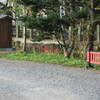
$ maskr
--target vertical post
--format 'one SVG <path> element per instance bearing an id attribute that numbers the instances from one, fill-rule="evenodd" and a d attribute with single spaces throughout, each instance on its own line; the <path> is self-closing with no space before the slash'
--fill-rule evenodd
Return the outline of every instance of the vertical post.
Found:
<path id="1" fill-rule="evenodd" d="M 86 68 L 90 67 L 93 68 L 94 68 L 91 64 L 90 62 L 91 54 L 90 55 L 91 50 L 89 48 L 88 53 L 88 59 L 90 60 L 88 60 Z"/>
<path id="2" fill-rule="evenodd" d="M 30 29 L 30 35 L 29 36 L 31 37 L 29 37 L 31 41 L 33 33 L 33 29 Z"/>
<path id="3" fill-rule="evenodd" d="M 19 25 L 16 24 L 16 38 L 20 37 L 19 36 Z"/>
<path id="4" fill-rule="evenodd" d="M 89 52 L 88 56 L 89 56 L 88 66 L 91 67 L 90 58 L 91 57 L 90 54 L 90 50 L 87 52 Z"/>
<path id="5" fill-rule="evenodd" d="M 100 41 L 100 25 L 97 25 L 97 41 Z"/>
<path id="6" fill-rule="evenodd" d="M 23 29 L 23 51 L 26 51 L 26 26 L 24 26 Z"/>
<path id="7" fill-rule="evenodd" d="M 87 30 L 89 33 L 90 29 L 90 25 L 87 25 Z"/>
<path id="8" fill-rule="evenodd" d="M 82 40 L 81 39 L 81 27 L 79 25 L 78 30 L 78 41 Z"/>
<path id="9" fill-rule="evenodd" d="M 71 40 L 72 32 L 72 27 L 70 25 L 69 30 L 69 40 Z"/>

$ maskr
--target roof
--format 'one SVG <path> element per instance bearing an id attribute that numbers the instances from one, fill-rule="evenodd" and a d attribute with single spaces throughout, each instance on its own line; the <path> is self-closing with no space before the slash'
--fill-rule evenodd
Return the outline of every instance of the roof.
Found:
<path id="1" fill-rule="evenodd" d="M 13 18 L 11 16 L 5 15 L 0 15 L 0 20 L 8 18 L 6 19 L 8 19 L 12 20 Z"/>

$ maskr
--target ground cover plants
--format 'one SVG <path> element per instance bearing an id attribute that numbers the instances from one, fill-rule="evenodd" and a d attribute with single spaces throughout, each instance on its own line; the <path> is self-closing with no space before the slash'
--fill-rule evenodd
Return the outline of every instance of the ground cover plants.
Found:
<path id="1" fill-rule="evenodd" d="M 40 53 L 34 52 L 34 53 L 27 51 L 29 52 L 23 52 L 9 53 L 0 53 L 0 57 L 2 57 L 15 60 L 19 60 L 32 61 L 44 63 L 55 64 L 66 66 L 78 67 L 82 68 L 80 67 L 85 67 L 87 64 L 86 60 L 84 60 L 77 58 L 72 57 L 69 59 L 64 57 L 63 54 L 57 53 L 46 52 Z M 96 65 L 93 67 L 96 69 L 100 69 L 100 67 Z"/>
<path id="2" fill-rule="evenodd" d="M 56 48 L 52 47 L 52 48 L 46 45 L 27 45 L 26 47 L 27 51 L 32 52 L 33 51 L 34 52 L 41 53 L 45 52 L 48 53 L 46 52 L 52 53 L 56 53 L 60 52 L 59 48 L 58 47 Z"/>

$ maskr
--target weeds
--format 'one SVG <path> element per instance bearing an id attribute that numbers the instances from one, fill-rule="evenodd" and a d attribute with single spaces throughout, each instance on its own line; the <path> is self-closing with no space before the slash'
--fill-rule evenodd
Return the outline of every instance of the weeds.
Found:
<path id="1" fill-rule="evenodd" d="M 3 57 L 16 60 L 22 60 L 35 61 L 44 63 L 57 64 L 67 66 L 83 67 L 85 67 L 87 64 L 88 63 L 84 60 L 82 60 L 77 58 L 71 57 L 70 59 L 66 58 L 61 54 L 57 53 L 35 53 L 23 52 L 19 52 L 17 53 L 12 53 L 8 54 L 10 53 L 6 54 L 0 53 L 0 57 Z M 100 67 L 96 65 L 94 66 L 96 69 L 100 69 Z"/>

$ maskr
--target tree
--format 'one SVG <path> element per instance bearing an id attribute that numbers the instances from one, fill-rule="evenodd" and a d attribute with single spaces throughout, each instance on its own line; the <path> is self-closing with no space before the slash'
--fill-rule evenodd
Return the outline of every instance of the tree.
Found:
<path id="1" fill-rule="evenodd" d="M 25 6 L 27 6 L 28 10 L 29 8 L 31 12 L 30 16 L 26 17 L 22 17 L 23 21 L 25 22 L 28 27 L 37 29 L 37 31 L 45 36 L 48 35 L 55 35 L 56 38 L 59 44 L 63 47 L 65 52 L 66 52 L 66 57 L 68 57 L 69 58 L 74 48 L 75 42 L 78 42 L 74 39 L 77 37 L 77 26 L 79 26 L 82 19 L 85 26 L 85 23 L 87 26 L 87 22 L 92 23 L 94 19 L 91 17 L 93 17 L 90 12 L 92 12 L 91 3 L 90 1 L 84 0 L 52 0 L 17 0 L 19 3 Z M 67 29 L 70 25 L 72 28 L 73 34 L 72 38 L 73 39 L 68 42 L 66 42 L 66 38 L 65 37 L 68 32 L 64 30 L 62 30 L 61 26 L 63 25 L 64 29 Z M 58 16 L 60 16 L 59 9 L 61 5 L 65 7 L 65 11 L 66 15 L 61 18 Z M 91 36 L 89 33 L 89 48 L 93 47 L 93 40 L 92 40 L 94 37 L 93 33 Z M 46 15 L 47 13 L 47 18 L 42 17 L 42 18 L 37 17 L 37 15 L 39 11 L 43 11 Z M 62 40 L 62 42 L 60 42 L 59 37 L 58 39 L 57 34 L 61 34 Z M 97 3 L 98 1 L 99 0 L 94 1 Z M 90 21 L 89 18 L 91 18 L 92 19 Z M 79 9 L 82 8 L 82 10 Z M 92 25 L 91 28 L 92 30 Z M 94 5 L 94 2 L 93 3 Z"/>
<path id="2" fill-rule="evenodd" d="M 55 36 L 57 39 L 60 45 L 66 50 L 67 50 L 67 46 L 65 37 L 64 37 L 66 33 L 65 34 L 64 30 L 62 30 L 61 26 L 63 25 L 64 27 L 68 27 L 70 24 L 68 20 L 69 19 L 71 18 L 68 15 L 67 17 L 69 18 L 64 17 L 60 18 L 59 15 L 60 17 L 59 8 L 61 4 L 62 6 L 62 2 L 59 2 L 59 0 L 56 1 L 50 0 L 51 1 L 47 0 L 48 1 L 42 0 L 37 0 L 25 1 L 21 0 L 19 1 L 21 4 L 25 4 L 24 5 L 29 7 L 31 10 L 32 16 L 29 16 L 27 19 L 26 25 L 29 27 L 34 28 L 38 30 L 38 32 L 40 32 L 45 35 L 55 35 Z M 38 18 L 37 15 L 38 12 L 41 11 L 41 10 L 46 13 L 48 17 L 46 18 Z M 61 44 L 57 37 L 57 33 L 58 34 L 61 33 L 63 45 L 62 42 Z M 24 17 L 23 20 L 24 22 L 26 19 L 26 17 Z"/>

